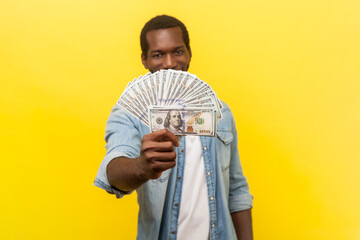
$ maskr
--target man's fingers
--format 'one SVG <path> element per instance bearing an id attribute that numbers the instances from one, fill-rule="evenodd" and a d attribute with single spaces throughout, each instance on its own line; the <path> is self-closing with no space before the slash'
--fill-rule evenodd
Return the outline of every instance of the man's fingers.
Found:
<path id="1" fill-rule="evenodd" d="M 176 155 L 175 151 L 174 146 L 179 146 L 178 140 L 176 136 L 172 133 L 165 129 L 153 132 L 144 136 L 142 140 L 141 152 L 143 161 L 142 162 L 146 170 L 147 174 L 151 179 L 159 177 L 163 171 L 173 167 L 176 165 Z"/>
<path id="2" fill-rule="evenodd" d="M 176 136 L 173 133 L 166 129 L 162 129 L 151 133 L 144 136 L 143 140 L 151 140 L 160 142 L 163 141 L 171 141 L 174 145 L 175 146 L 179 146 L 178 140 Z"/>
<path id="3" fill-rule="evenodd" d="M 167 170 L 167 169 L 175 167 L 176 163 L 175 161 L 173 162 L 162 162 L 161 164 L 157 164 L 153 166 L 153 170 L 155 173 L 159 173 Z"/>
<path id="4" fill-rule="evenodd" d="M 157 162 L 175 162 L 176 157 L 176 153 L 174 152 L 146 152 L 145 154 L 144 152 L 144 156 L 146 160 L 146 161 L 153 164 Z"/>
<path id="5" fill-rule="evenodd" d="M 144 142 L 141 148 L 141 151 L 144 152 L 148 151 L 163 152 L 169 152 L 174 151 L 174 147 L 173 143 L 169 141 L 163 142 L 147 141 L 149 142 Z"/>

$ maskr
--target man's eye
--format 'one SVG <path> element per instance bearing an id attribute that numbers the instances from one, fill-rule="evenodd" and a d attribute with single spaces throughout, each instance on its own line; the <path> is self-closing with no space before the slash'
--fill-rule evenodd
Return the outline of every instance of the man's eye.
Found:
<path id="1" fill-rule="evenodd" d="M 159 53 L 155 53 L 157 54 L 153 54 L 152 57 L 155 58 L 160 58 L 162 55 Z"/>
<path id="2" fill-rule="evenodd" d="M 177 55 L 182 55 L 184 52 L 184 50 L 176 50 L 175 53 Z"/>

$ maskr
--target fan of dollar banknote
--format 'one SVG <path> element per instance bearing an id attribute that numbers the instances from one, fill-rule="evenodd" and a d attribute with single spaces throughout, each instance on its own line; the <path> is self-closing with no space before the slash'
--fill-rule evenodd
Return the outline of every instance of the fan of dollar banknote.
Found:
<path id="1" fill-rule="evenodd" d="M 194 75 L 184 71 L 168 70 L 161 70 L 154 73 L 150 73 L 135 79 L 128 84 L 117 103 L 125 110 L 148 126 L 152 132 L 164 128 L 168 129 L 176 135 L 188 135 L 215 136 L 217 123 L 222 117 L 221 111 L 222 105 L 216 94 L 207 83 L 201 80 Z"/>

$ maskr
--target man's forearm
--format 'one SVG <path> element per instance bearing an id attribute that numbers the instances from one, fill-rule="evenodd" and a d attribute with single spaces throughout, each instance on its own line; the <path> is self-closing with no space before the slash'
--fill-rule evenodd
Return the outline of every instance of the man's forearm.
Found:
<path id="1" fill-rule="evenodd" d="M 147 181 L 142 175 L 140 169 L 139 158 L 132 159 L 123 157 L 113 159 L 108 165 L 107 168 L 107 174 L 110 185 L 120 190 L 125 191 L 131 191 L 137 188 Z"/>
<path id="2" fill-rule="evenodd" d="M 247 209 L 249 210 L 246 210 L 235 212 L 231 214 L 232 219 L 235 229 L 238 240 L 253 240 L 252 224 L 251 209 Z"/>

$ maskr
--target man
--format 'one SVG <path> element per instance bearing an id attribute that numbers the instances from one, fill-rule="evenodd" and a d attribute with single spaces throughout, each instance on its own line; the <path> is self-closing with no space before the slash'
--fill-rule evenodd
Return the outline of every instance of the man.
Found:
<path id="1" fill-rule="evenodd" d="M 148 127 L 119 107 L 114 107 L 107 122 L 105 139 L 107 152 L 100 167 L 95 181 L 95 185 L 115 194 L 119 198 L 136 190 L 138 195 L 139 211 L 137 239 L 237 239 L 252 239 L 251 211 L 252 205 L 252 198 L 240 164 L 237 145 L 237 134 L 233 117 L 227 105 L 224 102 L 223 117 L 218 124 L 216 137 L 185 136 L 179 141 L 173 133 L 165 129 L 150 133 Z M 173 17 L 162 15 L 154 18 L 147 22 L 141 32 L 142 64 L 152 72 L 162 69 L 171 69 L 187 71 L 192 56 L 189 41 L 188 33 L 183 23 Z"/>
<path id="2" fill-rule="evenodd" d="M 184 133 L 184 131 L 182 129 L 182 127 L 183 121 L 182 121 L 180 112 L 176 110 L 173 110 L 169 111 L 164 121 L 164 127 L 176 135 L 183 135 Z"/>

